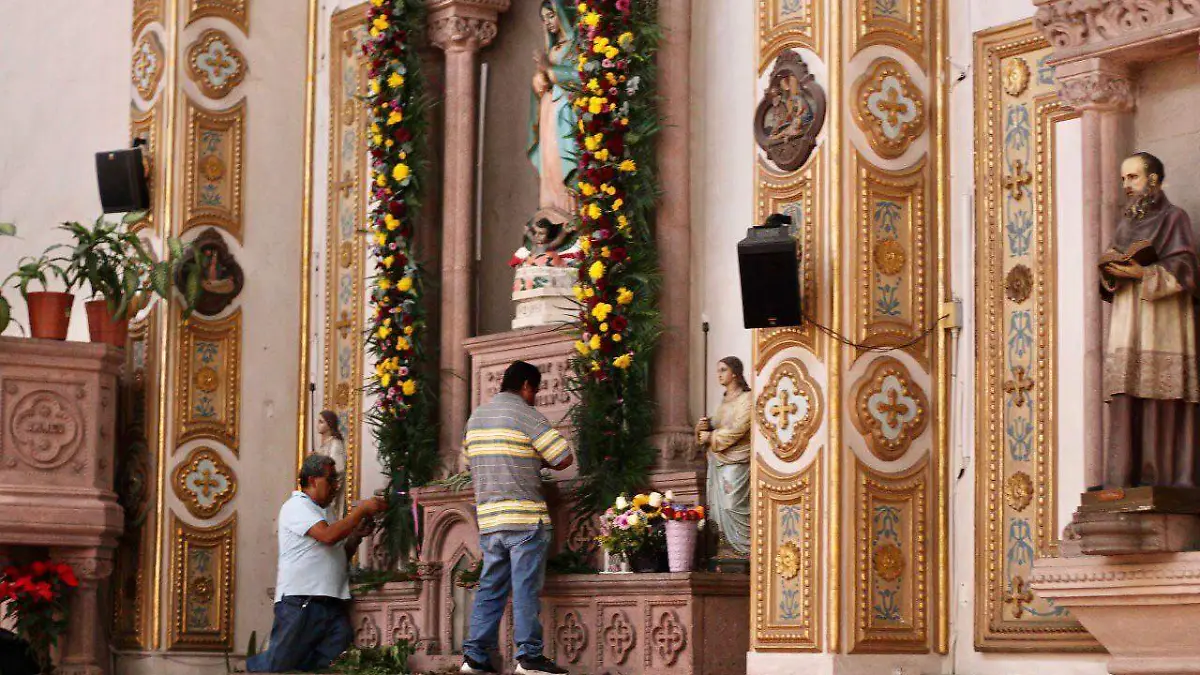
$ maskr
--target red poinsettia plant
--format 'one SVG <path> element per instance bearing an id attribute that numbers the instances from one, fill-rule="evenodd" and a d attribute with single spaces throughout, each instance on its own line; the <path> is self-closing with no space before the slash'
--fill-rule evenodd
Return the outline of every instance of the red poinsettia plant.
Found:
<path id="1" fill-rule="evenodd" d="M 78 581 L 71 566 L 66 563 L 37 561 L 23 567 L 7 566 L 0 574 L 0 603 L 4 608 L 4 619 L 14 621 L 17 634 L 28 642 L 33 656 L 43 670 L 48 670 L 50 665 L 50 649 L 55 646 L 67 627 L 65 596 L 69 590 L 78 586 Z"/>

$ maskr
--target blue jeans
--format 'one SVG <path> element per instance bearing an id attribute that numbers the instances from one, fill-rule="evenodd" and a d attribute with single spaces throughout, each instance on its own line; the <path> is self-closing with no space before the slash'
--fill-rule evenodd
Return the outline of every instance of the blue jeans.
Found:
<path id="1" fill-rule="evenodd" d="M 246 669 L 250 672 L 275 672 L 312 671 L 325 669 L 350 646 L 353 635 L 345 603 L 331 603 L 305 602 L 296 596 L 286 596 L 274 605 L 274 620 L 268 649 L 246 660 Z"/>
<path id="2" fill-rule="evenodd" d="M 470 639 L 464 643 L 464 654 L 477 662 L 490 662 L 490 653 L 499 648 L 499 628 L 510 591 L 512 595 L 514 634 L 518 658 L 538 657 L 543 653 L 543 629 L 540 620 L 540 596 L 544 585 L 547 556 L 551 539 L 551 529 L 539 524 L 538 529 L 530 531 L 504 531 L 480 535 L 480 545 L 483 555 L 483 566 L 474 604 L 470 630 Z"/>

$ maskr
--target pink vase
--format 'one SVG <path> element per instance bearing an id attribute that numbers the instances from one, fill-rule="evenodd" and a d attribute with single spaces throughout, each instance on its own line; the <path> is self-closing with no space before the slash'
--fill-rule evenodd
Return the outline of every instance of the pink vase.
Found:
<path id="1" fill-rule="evenodd" d="M 668 553 L 669 568 L 671 572 L 689 572 L 693 570 L 698 530 L 698 521 L 680 521 L 672 520 L 666 522 L 666 537 Z"/>

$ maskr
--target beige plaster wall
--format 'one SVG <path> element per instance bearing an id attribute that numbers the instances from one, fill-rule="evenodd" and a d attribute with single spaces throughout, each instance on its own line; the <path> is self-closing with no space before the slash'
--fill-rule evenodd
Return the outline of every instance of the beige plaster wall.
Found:
<path id="1" fill-rule="evenodd" d="M 4 91 L 0 111 L 0 222 L 17 222 L 20 239 L 0 238 L 0 279 L 8 275 L 22 256 L 39 254 L 48 246 L 65 240 L 54 227 L 64 220 L 92 221 L 100 212 L 93 153 L 128 146 L 131 0 L 9 0 L 0 4 L 0 80 Z M 69 337 L 74 340 L 88 340 L 82 299 L 77 299 Z M 6 292 L 16 318 L 27 327 L 27 312 L 23 300 L 14 292 Z M 20 335 L 20 329 L 13 324 L 5 334 Z"/>
<path id="2" fill-rule="evenodd" d="M 513 271 L 507 264 L 514 251 L 521 246 L 524 226 L 538 208 L 538 176 L 526 153 L 528 144 L 531 86 L 534 68 L 533 53 L 543 48 L 544 39 L 539 14 L 540 1 L 524 0 L 515 2 L 501 18 L 498 37 L 482 54 L 481 62 L 488 64 L 485 128 L 480 140 L 483 144 L 481 261 L 478 270 L 477 302 L 479 307 L 476 334 L 481 335 L 508 331 L 515 312 L 511 297 Z"/>
<path id="3" fill-rule="evenodd" d="M 1194 224 L 1200 223 L 1200 142 L 1200 113 L 1200 70 L 1194 53 L 1146 65 L 1138 76 L 1137 110 L 1134 119 L 1134 149 L 1152 153 L 1164 161 L 1167 175 L 1164 187 L 1170 199 L 1190 214 Z"/>

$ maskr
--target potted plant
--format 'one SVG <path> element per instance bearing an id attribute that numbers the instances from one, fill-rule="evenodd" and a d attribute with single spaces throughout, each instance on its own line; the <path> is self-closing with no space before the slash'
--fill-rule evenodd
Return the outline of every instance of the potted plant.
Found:
<path id="1" fill-rule="evenodd" d="M 0 335 L 6 330 L 11 320 L 11 305 L 8 300 L 4 297 L 2 285 L 0 285 Z M 16 230 L 15 225 L 11 223 L 0 223 L 0 236 L 15 236 Z"/>
<path id="2" fill-rule="evenodd" d="M 51 650 L 68 626 L 66 596 L 68 590 L 78 586 L 78 581 L 70 565 L 63 563 L 37 561 L 23 567 L 7 567 L 0 574 L 0 603 L 4 608 L 4 620 L 13 622 L 16 634 L 29 643 L 31 654 L 43 674 L 52 672 Z"/>
<path id="3" fill-rule="evenodd" d="M 620 556 L 628 563 L 633 572 L 655 572 L 664 571 L 664 555 L 667 549 L 663 524 L 665 520 L 662 513 L 664 498 L 661 493 L 653 492 L 648 494 L 638 494 L 631 501 L 623 494 L 615 500 L 614 506 L 609 508 L 600 518 L 601 531 L 598 541 L 609 556 Z"/>
<path id="4" fill-rule="evenodd" d="M 12 282 L 26 302 L 29 318 L 31 336 L 35 338 L 59 340 L 66 340 L 74 298 L 67 283 L 67 292 L 49 291 L 48 282 L 50 277 L 57 277 L 66 282 L 65 270 L 60 266 L 59 261 L 44 254 L 38 257 L 26 256 L 19 261 L 17 269 L 6 278 L 4 284 Z M 0 321 L 0 332 L 6 326 L 10 317 L 10 308 L 5 300 L 3 311 L 5 315 Z M 41 287 L 42 291 L 30 291 L 29 286 L 36 281 Z"/>
<path id="5" fill-rule="evenodd" d="M 165 299 L 170 297 L 171 270 L 182 255 L 182 246 L 177 240 L 169 239 L 167 260 L 156 261 L 150 249 L 128 226 L 142 219 L 140 213 L 130 213 L 120 223 L 109 223 L 101 215 L 90 228 L 75 222 L 64 223 L 61 228 L 69 233 L 74 240 L 73 244 L 60 246 L 69 250 L 65 275 L 69 287 L 81 286 L 87 281 L 94 298 L 85 303 L 92 341 L 124 347 L 130 319 L 153 294 Z M 195 299 L 186 303 L 185 312 L 189 313 Z M 199 275 L 199 268 L 189 271 L 189 275 Z"/>

